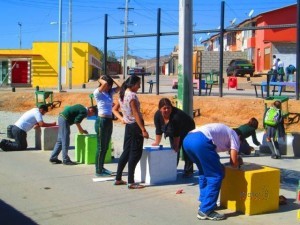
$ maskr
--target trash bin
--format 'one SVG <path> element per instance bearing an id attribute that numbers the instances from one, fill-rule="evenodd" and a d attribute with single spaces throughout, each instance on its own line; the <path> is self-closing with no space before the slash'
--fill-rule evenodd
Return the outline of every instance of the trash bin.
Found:
<path id="1" fill-rule="evenodd" d="M 234 76 L 228 78 L 228 89 L 231 88 L 236 88 L 237 90 L 237 77 L 232 77 Z"/>
<path id="2" fill-rule="evenodd" d="M 271 107 L 274 102 L 276 101 L 280 101 L 281 103 L 281 107 L 282 115 L 283 117 L 287 117 L 289 114 L 288 106 L 288 102 L 289 98 L 285 96 L 272 96 L 274 97 L 269 97 L 264 100 L 265 106 L 265 110 L 266 112 L 267 108 Z"/>

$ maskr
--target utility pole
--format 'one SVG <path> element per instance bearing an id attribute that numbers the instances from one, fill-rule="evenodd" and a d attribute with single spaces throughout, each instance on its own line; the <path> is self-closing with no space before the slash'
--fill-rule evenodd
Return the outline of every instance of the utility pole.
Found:
<path id="1" fill-rule="evenodd" d="M 193 23 L 192 25 L 193 19 L 193 0 L 179 0 L 179 53 L 178 57 L 179 61 L 178 70 L 178 107 L 182 109 L 185 112 L 192 117 L 193 115 L 193 91 L 191 87 L 193 87 L 192 60 L 193 33 L 192 29 Z"/>
<path id="2" fill-rule="evenodd" d="M 58 43 L 58 92 L 61 92 L 62 90 L 62 80 L 61 82 L 62 74 L 62 70 L 61 66 L 62 62 L 62 0 L 59 0 L 59 10 L 58 14 L 59 18 L 58 23 L 59 34 Z"/>
<path id="3" fill-rule="evenodd" d="M 69 23 L 68 21 L 69 29 L 69 58 L 68 63 L 69 77 L 68 75 L 69 81 L 69 89 L 72 89 L 72 66 L 73 68 L 72 63 L 72 0 L 69 0 Z"/>
<path id="4" fill-rule="evenodd" d="M 124 42 L 124 47 L 123 64 L 124 65 L 123 72 L 123 78 L 125 81 L 125 78 L 127 74 L 127 62 L 128 46 L 128 39 L 125 37 Z M 124 36 L 126 36 L 127 36 L 128 30 L 128 6 L 129 0 L 126 0 L 125 10 L 124 27 Z"/>
<path id="5" fill-rule="evenodd" d="M 18 22 L 19 30 L 19 48 L 22 49 L 22 31 L 21 26 L 22 28 L 22 23 L 20 22 Z"/>
<path id="6" fill-rule="evenodd" d="M 125 10 L 124 25 L 124 37 L 125 35 L 124 41 L 124 45 L 123 62 L 123 79 L 125 80 L 127 73 L 127 62 L 128 46 L 128 39 L 126 37 L 128 33 L 128 13 L 130 9 L 134 9 L 133 8 L 129 8 L 128 5 L 130 0 L 126 0 L 125 7 L 126 8 L 118 8 Z"/>

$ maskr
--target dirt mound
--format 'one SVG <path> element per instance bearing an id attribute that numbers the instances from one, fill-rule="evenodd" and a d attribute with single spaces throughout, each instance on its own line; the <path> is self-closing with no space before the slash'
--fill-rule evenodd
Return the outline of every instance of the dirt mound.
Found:
<path id="1" fill-rule="evenodd" d="M 200 116 L 195 117 L 196 125 L 202 125 L 207 123 L 218 122 L 226 124 L 230 126 L 235 127 L 247 122 L 251 117 L 255 117 L 260 121 L 259 128 L 262 128 L 262 119 L 264 111 L 264 100 L 257 98 L 250 98 L 222 97 L 224 98 L 208 96 L 203 97 L 199 96 L 194 96 L 194 109 L 200 109 Z M 23 112 L 35 106 L 35 97 L 33 92 L 10 92 L 1 92 L 0 105 L 0 111 Z M 87 106 L 92 105 L 88 93 L 73 93 L 64 92 L 60 93 L 54 93 L 54 101 L 61 101 L 61 106 L 58 108 L 49 109 L 48 115 L 58 115 L 60 111 L 62 111 L 65 106 L 76 104 L 82 104 Z M 153 125 L 153 115 L 157 109 L 159 100 L 162 96 L 154 95 L 144 95 L 140 94 L 139 97 L 145 122 L 149 125 Z M 286 121 L 286 128 L 288 132 L 300 132 L 300 126 L 299 117 L 294 120 L 294 123 Z M 289 112 L 296 113 L 300 113 L 300 101 L 293 100 L 289 100 Z M 174 101 L 173 99 L 173 95 L 164 95 L 163 97 L 167 97 Z"/>

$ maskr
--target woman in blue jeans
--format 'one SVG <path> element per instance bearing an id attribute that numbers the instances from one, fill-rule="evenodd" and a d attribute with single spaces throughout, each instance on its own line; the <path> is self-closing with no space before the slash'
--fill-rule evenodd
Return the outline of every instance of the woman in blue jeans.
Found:
<path id="1" fill-rule="evenodd" d="M 234 130 L 225 125 L 218 123 L 212 123 L 193 130 L 184 138 L 183 145 L 186 152 L 192 161 L 197 165 L 199 172 L 199 181 L 200 195 L 199 199 L 200 203 L 197 218 L 201 220 L 207 219 L 212 220 L 220 220 L 225 219 L 225 215 L 215 212 L 216 205 L 219 193 L 221 188 L 222 180 L 224 177 L 224 168 L 220 161 L 220 158 L 218 152 L 225 152 L 229 151 L 232 166 L 236 168 L 239 166 L 238 153 L 240 145 L 240 141 L 241 135 L 238 130 Z"/>

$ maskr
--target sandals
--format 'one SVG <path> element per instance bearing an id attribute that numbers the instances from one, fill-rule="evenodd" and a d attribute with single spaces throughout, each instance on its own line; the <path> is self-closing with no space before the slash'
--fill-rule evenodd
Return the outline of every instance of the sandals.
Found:
<path id="1" fill-rule="evenodd" d="M 141 189 L 145 187 L 145 186 L 135 183 L 130 183 L 132 184 L 128 184 L 128 189 Z M 126 181 L 120 180 L 115 180 L 114 185 L 126 185 L 127 183 Z"/>
<path id="2" fill-rule="evenodd" d="M 128 183 L 126 181 L 120 180 L 116 180 L 114 183 L 114 185 L 125 185 Z"/>
<path id="3" fill-rule="evenodd" d="M 145 188 L 145 186 L 135 183 L 131 183 L 133 184 L 128 184 L 128 189 L 140 189 Z"/>

